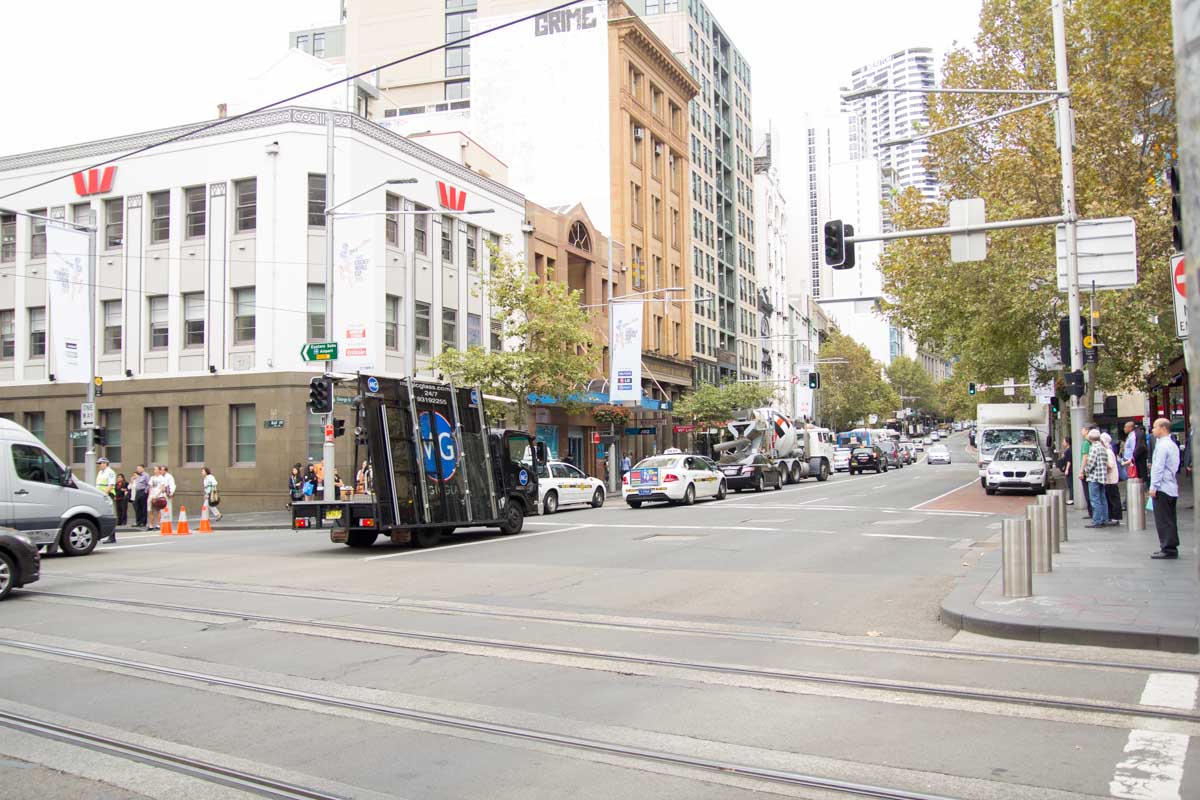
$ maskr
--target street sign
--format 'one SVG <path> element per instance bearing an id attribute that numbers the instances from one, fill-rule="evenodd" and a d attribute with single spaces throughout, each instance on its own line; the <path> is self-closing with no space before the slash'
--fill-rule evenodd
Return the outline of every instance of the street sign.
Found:
<path id="1" fill-rule="evenodd" d="M 696 425 L 682 424 L 684 425 L 673 425 L 673 433 L 690 433 L 696 430 Z"/>
<path id="2" fill-rule="evenodd" d="M 89 435 L 89 430 L 71 430 L 69 433 L 69 439 L 74 440 L 86 440 Z"/>
<path id="3" fill-rule="evenodd" d="M 335 405 L 353 405 L 356 398 L 349 396 L 335 396 L 333 399 Z"/>
<path id="4" fill-rule="evenodd" d="M 266 429 L 277 429 L 285 427 L 285 419 L 268 419 L 264 420 L 263 427 Z"/>
<path id="5" fill-rule="evenodd" d="M 658 432 L 656 427 L 628 427 L 624 429 L 626 435 L 654 435 Z"/>
<path id="6" fill-rule="evenodd" d="M 868 418 L 868 423 L 872 425 L 877 424 L 879 419 L 877 414 L 870 414 Z"/>
<path id="7" fill-rule="evenodd" d="M 789 382 L 793 385 L 798 385 L 801 381 L 800 376 L 796 375 L 792 375 Z"/>
<path id="8" fill-rule="evenodd" d="M 981 231 L 972 233 L 951 234 L 951 257 L 953 262 L 981 261 L 986 259 L 986 233 Z M 983 198 L 972 198 L 963 200 L 951 200 L 949 208 L 949 226 L 960 227 L 978 225 L 985 222 L 985 204 Z"/>
<path id="9" fill-rule="evenodd" d="M 94 429 L 96 426 L 96 407 L 95 403 L 86 403 L 81 403 L 80 412 L 81 427 L 85 429 Z"/>
<path id="10" fill-rule="evenodd" d="M 337 342 L 322 342 L 320 343 L 309 343 L 302 346 L 300 352 L 303 360 L 307 362 L 314 362 L 334 360 L 338 359 L 338 346 Z"/>
<path id="11" fill-rule="evenodd" d="M 1015 396 L 1016 392 L 1015 387 L 1015 378 L 1010 378 L 1005 381 L 1004 386 L 1004 394 L 1007 396 Z"/>
<path id="12" fill-rule="evenodd" d="M 1094 284 L 1096 290 L 1133 288 L 1137 282 L 1136 224 L 1131 217 L 1079 220 L 1077 224 L 1077 245 L 1079 288 L 1088 292 Z M 1068 291 L 1066 256 L 1066 236 L 1064 224 L 1056 227 L 1056 242 L 1058 291 Z"/>
<path id="13" fill-rule="evenodd" d="M 1189 338 L 1186 286 L 1185 258 L 1183 254 L 1177 254 L 1172 256 L 1170 260 L 1171 278 L 1177 336 L 1181 339 Z"/>

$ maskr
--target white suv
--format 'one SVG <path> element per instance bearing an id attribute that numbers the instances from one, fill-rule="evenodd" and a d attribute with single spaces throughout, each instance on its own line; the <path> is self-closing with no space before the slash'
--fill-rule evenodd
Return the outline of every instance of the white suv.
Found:
<path id="1" fill-rule="evenodd" d="M 985 490 L 988 495 L 994 495 L 998 490 L 1019 489 L 1029 490 L 1036 494 L 1044 494 L 1049 487 L 1049 468 L 1040 448 L 1035 445 L 1009 445 L 998 448 L 992 460 L 987 467 Z"/>

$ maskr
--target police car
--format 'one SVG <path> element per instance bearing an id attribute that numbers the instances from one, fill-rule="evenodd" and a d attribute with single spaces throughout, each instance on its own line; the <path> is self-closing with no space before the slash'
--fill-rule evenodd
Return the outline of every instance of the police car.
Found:
<path id="1" fill-rule="evenodd" d="M 603 481 L 588 476 L 576 467 L 564 462 L 552 461 L 538 468 L 539 502 L 544 514 L 554 514 L 561 506 L 587 504 L 595 508 L 603 507 L 605 499 L 605 491 Z"/>
<path id="2" fill-rule="evenodd" d="M 639 508 L 643 502 L 665 501 L 671 504 L 691 505 L 697 499 L 709 497 L 719 500 L 724 499 L 727 493 L 727 484 L 717 465 L 710 460 L 696 455 L 666 453 L 639 461 L 623 478 L 623 497 L 632 508 Z"/>

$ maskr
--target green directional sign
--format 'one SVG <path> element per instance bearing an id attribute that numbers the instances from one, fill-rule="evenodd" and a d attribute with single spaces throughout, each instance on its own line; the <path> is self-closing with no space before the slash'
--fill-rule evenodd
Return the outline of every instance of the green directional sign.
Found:
<path id="1" fill-rule="evenodd" d="M 309 362 L 314 362 L 334 360 L 338 358 L 338 346 L 336 342 L 323 342 L 321 343 L 310 343 L 303 345 L 300 352 L 304 361 Z"/>
<path id="2" fill-rule="evenodd" d="M 89 432 L 88 430 L 71 430 L 69 433 L 69 438 L 72 440 L 85 440 L 88 438 Z"/>

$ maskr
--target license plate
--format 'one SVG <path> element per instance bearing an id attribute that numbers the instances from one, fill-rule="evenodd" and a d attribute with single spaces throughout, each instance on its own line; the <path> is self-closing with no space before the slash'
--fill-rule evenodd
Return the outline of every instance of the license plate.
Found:
<path id="1" fill-rule="evenodd" d="M 324 516 L 325 520 L 338 520 L 342 518 L 342 509 L 327 509 Z"/>
<path id="2" fill-rule="evenodd" d="M 638 492 L 639 495 L 649 495 L 653 492 L 651 491 L 653 490 L 646 488 L 643 489 L 639 489 Z"/>

